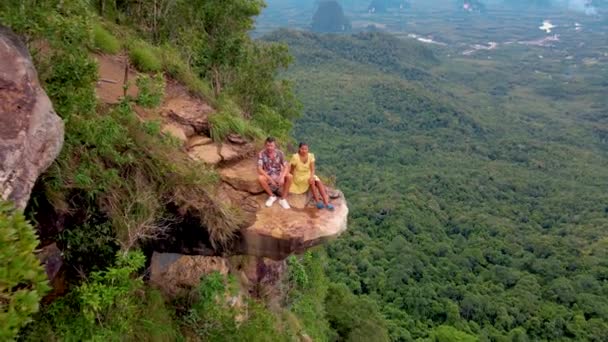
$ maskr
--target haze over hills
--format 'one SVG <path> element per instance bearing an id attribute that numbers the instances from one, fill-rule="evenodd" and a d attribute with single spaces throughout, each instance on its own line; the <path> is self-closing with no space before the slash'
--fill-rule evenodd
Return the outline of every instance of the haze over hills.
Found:
<path id="1" fill-rule="evenodd" d="M 515 0 L 494 1 L 488 0 L 483 1 L 475 0 L 434 0 L 426 1 L 414 0 L 401 2 L 381 0 L 387 11 L 371 11 L 376 6 L 373 0 L 343 0 L 335 2 L 340 4 L 346 14 L 353 22 L 353 30 L 358 31 L 364 29 L 369 25 L 374 25 L 394 33 L 413 31 L 429 26 L 416 24 L 423 24 L 431 16 L 440 17 L 448 22 L 485 18 L 499 22 L 491 22 L 497 27 L 505 28 L 505 20 L 516 19 L 520 20 L 531 19 L 535 21 L 546 19 L 547 14 L 572 19 L 606 22 L 608 12 L 608 4 L 602 1 L 568 0 L 521 1 Z M 258 19 L 256 31 L 258 34 L 270 31 L 274 28 L 283 27 L 295 29 L 309 29 L 311 25 L 313 16 L 318 8 L 318 1 L 308 0 L 297 1 L 293 0 L 269 0 L 268 6 Z M 483 8 L 485 13 L 478 13 L 478 8 Z M 509 21 L 509 26 L 513 26 L 513 21 Z M 433 25 L 434 29 L 438 29 L 437 25 Z"/>

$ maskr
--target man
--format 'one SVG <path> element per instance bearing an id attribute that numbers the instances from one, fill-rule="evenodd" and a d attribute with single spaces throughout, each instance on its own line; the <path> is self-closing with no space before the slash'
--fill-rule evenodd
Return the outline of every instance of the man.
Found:
<path id="1" fill-rule="evenodd" d="M 265 148 L 258 154 L 258 179 L 262 187 L 269 197 L 265 204 L 269 208 L 277 199 L 273 191 L 280 191 L 279 205 L 285 209 L 291 209 L 286 199 L 289 191 L 293 176 L 289 172 L 289 167 L 282 152 L 276 148 L 276 140 L 272 137 L 268 137 L 265 142 Z"/>

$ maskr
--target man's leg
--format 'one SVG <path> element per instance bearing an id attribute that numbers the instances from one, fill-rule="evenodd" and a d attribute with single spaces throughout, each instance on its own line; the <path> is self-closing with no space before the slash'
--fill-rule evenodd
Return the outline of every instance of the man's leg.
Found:
<path id="1" fill-rule="evenodd" d="M 263 175 L 259 175 L 258 180 L 263 189 L 268 195 L 268 196 L 272 196 L 274 195 L 270 187 L 268 178 L 267 177 Z"/>
<path id="2" fill-rule="evenodd" d="M 293 176 L 289 173 L 285 175 L 283 188 L 281 194 L 281 198 L 286 199 L 289 193 L 290 187 L 293 181 Z"/>

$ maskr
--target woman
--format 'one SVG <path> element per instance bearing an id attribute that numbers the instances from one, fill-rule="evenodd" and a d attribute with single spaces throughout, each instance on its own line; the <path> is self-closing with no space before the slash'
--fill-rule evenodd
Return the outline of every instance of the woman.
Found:
<path id="1" fill-rule="evenodd" d="M 293 182 L 290 188 L 290 193 L 300 194 L 305 193 L 310 187 L 318 209 L 326 208 L 329 210 L 334 210 L 334 206 L 329 203 L 328 197 L 324 186 L 319 178 L 315 174 L 315 159 L 314 154 L 309 153 L 309 149 L 308 144 L 301 142 L 299 145 L 298 152 L 292 156 L 290 163 L 291 168 L 291 172 L 293 175 Z M 322 201 L 318 198 L 317 189 L 321 196 Z"/>

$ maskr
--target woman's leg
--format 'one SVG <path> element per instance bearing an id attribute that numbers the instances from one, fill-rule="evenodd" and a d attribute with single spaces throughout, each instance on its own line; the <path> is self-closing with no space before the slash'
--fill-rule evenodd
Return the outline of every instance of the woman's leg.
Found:
<path id="1" fill-rule="evenodd" d="M 319 197 L 317 193 L 316 183 L 313 179 L 313 181 L 309 181 L 310 189 L 312 193 L 315 203 L 319 201 Z"/>
<path id="2" fill-rule="evenodd" d="M 324 186 L 320 180 L 316 180 L 315 183 L 316 183 L 316 187 L 321 195 L 322 198 L 325 205 L 326 207 L 329 203 L 329 199 Z"/>

